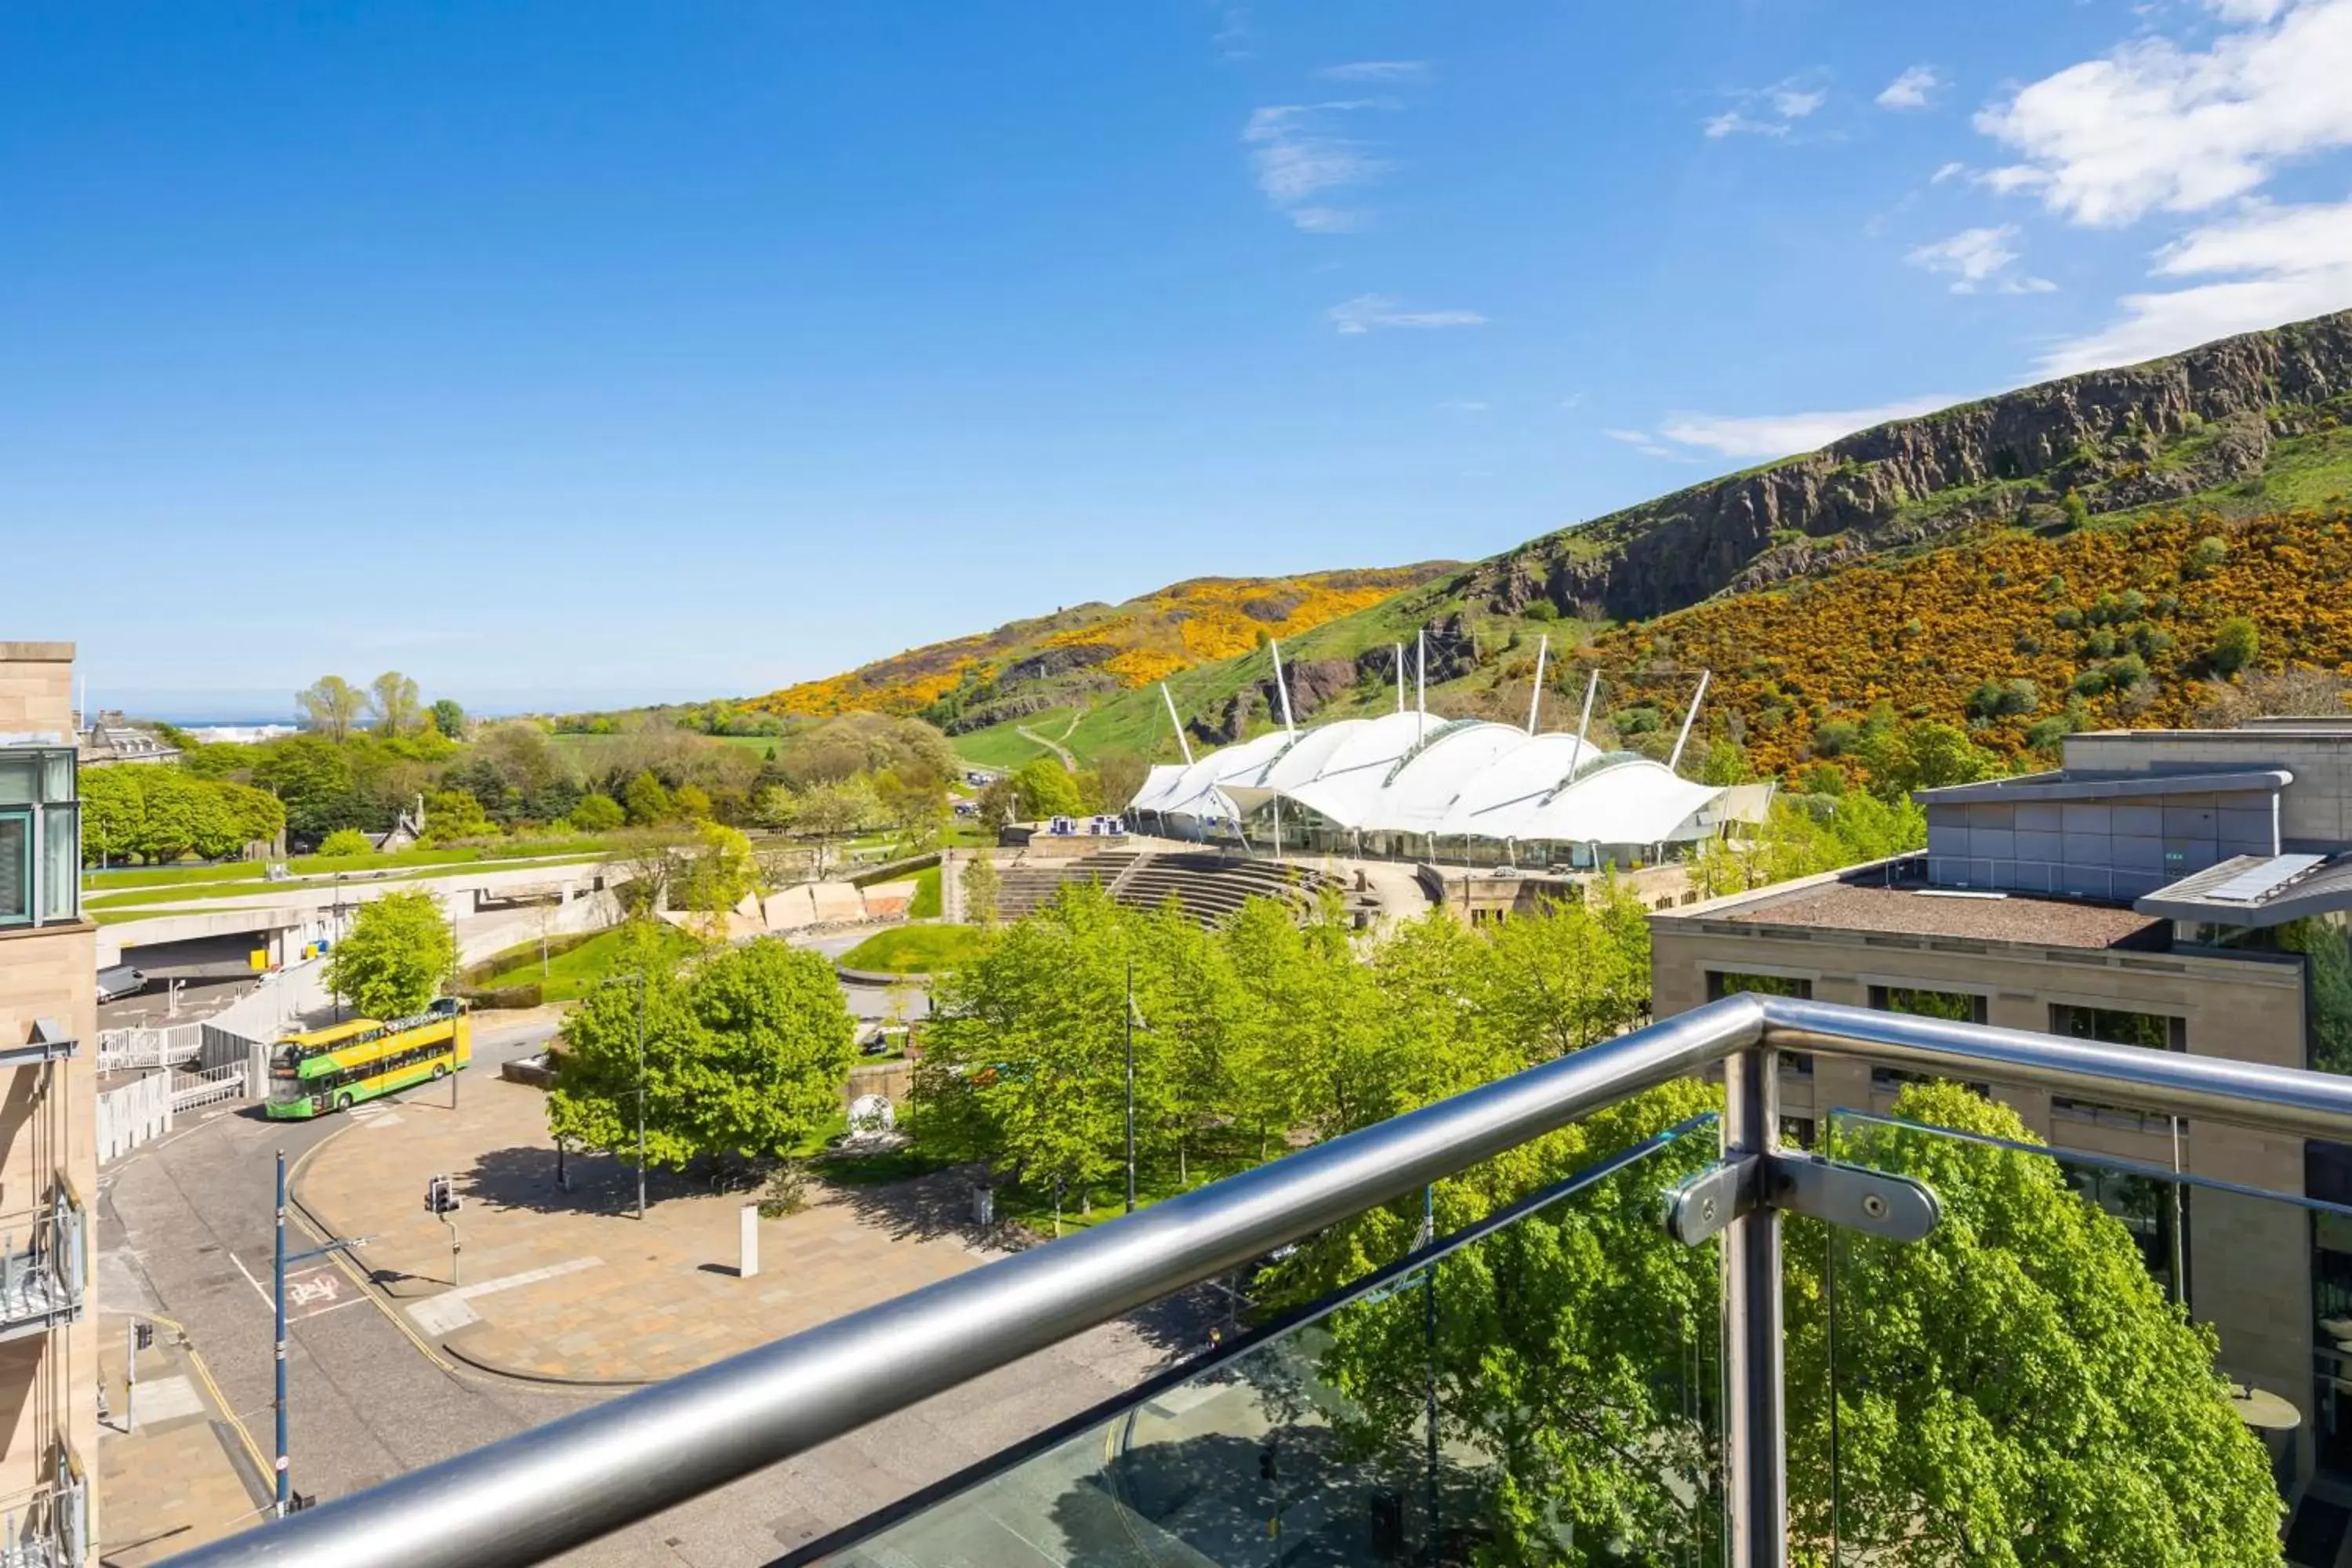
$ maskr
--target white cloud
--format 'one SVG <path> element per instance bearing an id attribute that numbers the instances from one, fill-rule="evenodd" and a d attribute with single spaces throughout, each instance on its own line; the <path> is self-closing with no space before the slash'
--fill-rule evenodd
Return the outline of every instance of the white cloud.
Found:
<path id="1" fill-rule="evenodd" d="M 2156 357 L 2232 334 L 2343 309 L 2352 304 L 2352 199 L 2342 203 L 2282 206 L 2254 204 L 2230 218 L 2198 227 L 2158 252 L 2152 271 L 2159 278 L 2211 279 L 2187 288 L 2127 295 L 2120 301 L 2120 318 L 2098 331 L 2063 342 L 2042 355 L 2037 368 L 2051 376 Z"/>
<path id="2" fill-rule="evenodd" d="M 1965 294 L 1977 292 L 1989 285 L 2006 294 L 2053 292 L 2057 286 L 2047 279 L 2012 274 L 2009 269 L 2021 255 L 2011 245 L 2020 232 L 2014 225 L 1969 228 L 1936 242 L 1916 247 L 1906 254 L 1906 262 L 1928 271 L 1952 277 L 1951 292 Z"/>
<path id="3" fill-rule="evenodd" d="M 1474 418 L 1488 412 L 1491 406 L 1488 402 L 1478 400 L 1452 399 L 1438 404 L 1440 411 L 1468 418 Z"/>
<path id="4" fill-rule="evenodd" d="M 1879 106 L 1891 110 L 1914 110 L 1927 107 L 1933 94 L 1942 84 L 1940 78 L 1932 67 L 1918 65 L 1905 69 L 1876 95 L 1874 100 Z"/>
<path id="5" fill-rule="evenodd" d="M 1877 407 L 1757 416 L 1728 416 L 1702 414 L 1676 414 L 1662 425 L 1658 437 L 1683 447 L 1701 448 L 1736 458 L 1771 458 L 1816 449 L 1841 437 L 1892 420 L 1912 417 L 1942 408 L 1963 399 L 1942 395 L 1895 401 Z M 1648 438 L 1640 433 L 1609 432 L 1619 438 Z"/>
<path id="6" fill-rule="evenodd" d="M 1381 329 L 1435 329 L 1484 325 L 1488 319 L 1478 311 L 1464 310 L 1405 310 L 1394 297 L 1369 293 L 1358 296 L 1331 308 L 1326 314 L 1340 334 L 1356 335 Z"/>
<path id="7" fill-rule="evenodd" d="M 1351 81 L 1401 81 L 1417 79 L 1427 74 L 1427 62 L 1416 60 L 1367 60 L 1352 62 L 1323 68 L 1315 73 L 1317 77 L 1327 79 Z"/>
<path id="8" fill-rule="evenodd" d="M 1951 179 L 1962 176 L 1968 173 L 1965 163 L 1956 161 L 1948 161 L 1939 165 L 1931 177 L 1930 184 L 1941 184 Z"/>
<path id="9" fill-rule="evenodd" d="M 2213 0 L 2213 8 L 2237 29 L 2221 33 L 2203 50 L 2187 50 L 2163 37 L 2137 40 L 2028 85 L 1975 117 L 1978 129 L 2015 150 L 2022 161 L 1982 177 L 1995 191 L 2037 190 L 2046 206 L 2081 224 L 2117 226 L 2156 210 L 2198 213 L 2253 191 L 2284 162 L 2352 142 L 2352 0 Z"/>
<path id="10" fill-rule="evenodd" d="M 1333 124 L 1339 115 L 1384 107 L 1379 100 L 1358 100 L 1311 104 L 1261 107 L 1252 113 L 1242 132 L 1259 186 L 1272 205 L 1302 231 L 1323 234 L 1350 232 L 1364 226 L 1365 215 L 1310 200 L 1325 191 L 1361 186 L 1378 181 L 1391 165 L 1369 153 L 1366 143 L 1339 135 Z"/>
<path id="11" fill-rule="evenodd" d="M 1801 85 L 1801 78 L 1790 78 L 1763 88 L 1730 92 L 1733 107 L 1701 121 L 1703 134 L 1713 140 L 1738 134 L 1750 134 L 1779 138 L 1788 136 L 1796 122 L 1812 115 L 1828 100 L 1827 89 Z"/>
<path id="12" fill-rule="evenodd" d="M 1771 91 L 1769 98 L 1774 112 L 1785 120 L 1791 121 L 1806 118 L 1822 107 L 1828 96 L 1825 89 L 1812 89 L 1801 90 L 1781 88 Z"/>

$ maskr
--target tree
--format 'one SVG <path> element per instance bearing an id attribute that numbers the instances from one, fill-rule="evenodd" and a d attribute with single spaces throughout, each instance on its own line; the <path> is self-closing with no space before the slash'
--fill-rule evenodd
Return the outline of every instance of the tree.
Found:
<path id="1" fill-rule="evenodd" d="M 329 741 L 340 742 L 348 738 L 366 705 L 365 695 L 339 675 L 328 675 L 296 694 L 296 700 L 309 727 L 322 733 Z"/>
<path id="2" fill-rule="evenodd" d="M 713 812 L 711 796 L 700 787 L 690 783 L 680 785 L 671 795 L 671 803 L 677 816 L 692 822 L 705 822 L 711 818 Z"/>
<path id="3" fill-rule="evenodd" d="M 697 824 L 691 858 L 677 882 L 672 900 L 679 907 L 709 915 L 713 939 L 724 937 L 727 915 L 757 890 L 761 879 L 749 839 L 739 830 L 707 821 Z"/>
<path id="4" fill-rule="evenodd" d="M 648 930 L 635 939 L 640 950 L 616 965 L 618 974 L 643 973 L 645 1118 L 648 1163 L 677 1169 L 703 1157 L 785 1159 L 838 1112 L 841 1089 L 855 1058 L 855 1026 L 832 971 L 821 956 L 765 938 L 713 955 L 686 972 L 663 956 L 658 934 Z M 633 984 L 596 987 L 565 1021 L 559 1080 L 548 1098 L 550 1130 L 556 1137 L 635 1161 L 640 989 Z"/>
<path id="5" fill-rule="evenodd" d="M 421 1011 L 455 968 L 455 939 L 439 900 L 427 891 L 387 893 L 359 907 L 348 931 L 331 948 L 325 977 L 329 987 L 362 1015 L 383 1021 Z"/>
<path id="6" fill-rule="evenodd" d="M 368 694 L 368 707 L 374 719 L 373 732 L 381 738 L 396 738 L 421 728 L 423 715 L 417 681 L 396 671 L 384 671 L 371 683 Z"/>
<path id="7" fill-rule="evenodd" d="M 668 907 L 677 879 L 680 877 L 687 837 L 675 826 L 632 828 L 616 838 L 613 862 L 624 872 L 619 897 L 634 913 L 649 913 Z"/>
<path id="8" fill-rule="evenodd" d="M 998 834 L 1019 816 L 1019 786 L 1011 774 L 998 775 L 984 788 L 978 803 L 979 820 L 991 835 Z"/>
<path id="9" fill-rule="evenodd" d="M 425 801 L 425 822 L 426 832 L 436 843 L 446 844 L 460 839 L 493 837 L 499 832 L 498 825 L 485 812 L 479 801 L 468 791 L 459 787 L 429 793 Z"/>
<path id="10" fill-rule="evenodd" d="M 605 833 L 620 826 L 625 820 L 625 811 L 611 796 L 601 793 L 591 793 L 582 796 L 572 808 L 569 818 L 575 829 L 588 833 Z"/>
<path id="11" fill-rule="evenodd" d="M 435 731 L 452 741 L 462 741 L 466 738 L 467 716 L 461 705 L 454 700 L 444 697 L 430 704 L 429 714 Z"/>
<path id="12" fill-rule="evenodd" d="M 378 847 L 366 835 L 355 829 L 343 828 L 329 835 L 319 845 L 317 854 L 330 857 L 352 857 L 374 855 Z"/>
<path id="13" fill-rule="evenodd" d="M 1028 763 L 1013 775 L 1022 821 L 1042 821 L 1055 816 L 1070 816 L 1081 813 L 1085 807 L 1077 782 L 1057 761 L 1042 757 Z"/>
<path id="14" fill-rule="evenodd" d="M 283 805 L 288 830 L 312 842 L 341 827 L 373 826 L 373 814 L 359 791 L 351 751 L 319 734 L 287 736 L 268 746 L 253 769 L 254 783 L 271 791 Z"/>
<path id="15" fill-rule="evenodd" d="M 2232 675 L 2255 664 L 2260 653 L 2260 632 L 2254 622 L 2245 616 L 2233 616 L 2223 621 L 2218 629 L 2210 658 L 2213 668 L 2224 676 Z"/>
<path id="16" fill-rule="evenodd" d="M 1093 769 L 1096 795 L 1104 812 L 1121 813 L 1140 789 L 1149 773 L 1150 764 L 1140 757 L 1128 752 L 1109 752 L 1095 757 Z"/>
<path id="17" fill-rule="evenodd" d="M 815 873 L 821 879 L 828 869 L 834 840 L 878 824 L 882 809 L 872 784 L 862 775 L 855 775 L 842 782 L 814 784 L 800 796 L 794 830 L 802 837 L 814 837 L 820 842 Z"/>
<path id="18" fill-rule="evenodd" d="M 800 800 L 789 787 L 780 783 L 763 785 L 753 797 L 751 807 L 753 820 L 758 826 L 775 832 L 785 832 L 793 828 L 798 817 Z"/>
<path id="19" fill-rule="evenodd" d="M 669 792 L 650 771 L 638 773 L 631 779 L 623 793 L 622 799 L 629 823 L 635 826 L 650 826 L 671 820 L 677 814 L 674 801 Z"/>
<path id="20" fill-rule="evenodd" d="M 992 929 L 997 922 L 1002 878 L 993 859 L 983 851 L 973 854 L 965 860 L 959 873 L 965 921 Z"/>

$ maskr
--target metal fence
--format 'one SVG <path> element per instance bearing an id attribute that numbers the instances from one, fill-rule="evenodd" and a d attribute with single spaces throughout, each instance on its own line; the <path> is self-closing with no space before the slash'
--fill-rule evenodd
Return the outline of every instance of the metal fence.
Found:
<path id="1" fill-rule="evenodd" d="M 208 1104 L 243 1098 L 247 1095 L 247 1063 L 238 1062 L 195 1071 L 173 1070 L 171 1075 L 170 1104 L 174 1116 Z"/>
<path id="2" fill-rule="evenodd" d="M 1819 1214 L 1830 1166 L 1780 1149 L 1776 1098 L 1781 1052 L 1836 1053 L 1877 1066 L 2030 1087 L 2279 1133 L 2352 1142 L 2352 1079 L 1791 999 L 1740 994 L 1021 1253 L 172 1560 L 176 1568 L 504 1568 L 538 1563 L 751 1474 L 1546 1134 L 1647 1089 L 1721 1066 L 1727 1085 L 1721 1153 L 1682 1220 L 1722 1236 L 1725 1525 L 1736 1568 L 1780 1568 L 1788 1556 L 1780 1208 Z M 1882 1184 L 1860 1189 L 1855 1212 L 1891 1214 Z"/>
<path id="3" fill-rule="evenodd" d="M 197 1057 L 203 1048 L 204 1025 L 194 1023 L 157 1027 L 131 1027 L 100 1031 L 98 1039 L 97 1069 L 102 1073 L 180 1065 Z"/>

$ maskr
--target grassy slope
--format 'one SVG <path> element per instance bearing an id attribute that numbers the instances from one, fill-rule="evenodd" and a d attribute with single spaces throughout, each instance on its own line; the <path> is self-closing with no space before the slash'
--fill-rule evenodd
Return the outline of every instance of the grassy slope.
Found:
<path id="1" fill-rule="evenodd" d="M 1431 705 L 1445 712 L 1523 713 L 1537 635 L 1549 633 L 1554 650 L 1548 721 L 1572 726 L 1586 665 L 1562 653 L 1591 640 L 1606 681 L 1598 711 L 1605 714 L 1656 690 L 1659 702 L 1678 703 L 1686 695 L 1700 662 L 1684 648 L 1685 673 L 1672 673 L 1673 661 L 1632 652 L 1646 628 L 1547 624 L 1485 614 L 1463 604 L 1454 582 L 1442 579 L 1283 643 L 1286 660 L 1349 656 L 1384 643 L 1411 640 L 1414 627 L 1456 610 L 1470 610 L 1482 648 L 1512 647 L 1462 679 L 1431 688 Z M 1837 604 L 1861 603 L 1879 578 L 1909 565 L 2028 541 L 2055 548 L 2084 605 L 2096 591 L 2134 586 L 2127 560 L 2086 554 L 2093 541 L 2154 528 L 2152 549 L 2176 550 L 2180 527 L 2200 532 L 2298 506 L 2332 506 L 2352 495 L 2352 426 L 2277 439 L 2263 476 L 2167 503 L 2095 517 L 2078 533 L 2047 541 L 1995 524 L 1812 581 Z M 1806 617 L 1773 618 L 1769 634 L 1749 611 L 1810 591 L 1801 585 L 1719 598 L 1645 625 L 1671 637 L 1678 626 L 1703 635 L 1718 685 L 1709 702 L 1711 719 L 1738 707 L 1748 721 L 1763 711 L 1763 694 L 1724 683 L 1750 660 L 1778 656 L 1773 640 L 1801 636 Z M 1960 696 L 1979 680 L 2023 676 L 2052 687 L 2041 718 L 2058 711 L 2057 699 L 2084 661 L 2078 647 L 2072 661 L 2055 653 L 2023 660 L 1979 651 L 1969 667 L 1927 681 L 1919 668 L 1897 660 L 1845 670 L 1857 684 L 1835 696 L 1856 708 L 1868 705 L 1874 683 L 1891 691 L 1898 708 L 1922 708 L 1958 720 Z M 1108 752 L 1127 752 L 1156 762 L 1180 760 L 1157 687 L 1118 694 L 1086 710 L 1065 743 L 1084 763 Z M 2295 626 L 2277 624 L 2275 595 L 2228 580 L 2183 586 L 2167 556 L 2160 571 L 2137 573 L 2168 583 L 2184 598 L 2225 606 L 2171 634 L 2184 645 L 2228 613 L 2253 615 L 2270 639 L 2264 663 L 2276 666 L 2286 654 L 2325 659 L 2328 637 L 2297 639 Z M 1269 656 L 1260 651 L 1182 671 L 1168 682 L 1185 718 L 1219 710 L 1242 686 L 1270 674 Z M 1343 698 L 1318 710 L 1318 721 L 1383 711 L 1394 699 L 1384 690 Z M 2188 717 L 2187 697 L 2133 716 L 2092 702 L 2102 721 L 2148 723 Z M 2184 646 L 2158 675 L 2184 694 L 2206 645 Z M 2003 599 L 1994 605 L 2000 642 L 2006 646 L 2021 632 Z M 1010 726 L 956 738 L 959 747 L 1003 745 Z M 1803 742 L 1766 740 L 1759 759 L 1795 758 Z M 2001 749 L 2013 749 L 2021 721 L 1989 737 Z M 1873 605 L 1898 626 L 1910 616 L 1893 614 L 1905 587 L 1893 599 Z M 2284 548 L 2310 550 L 2317 534 Z M 1816 659 L 1816 679 L 1830 672 Z"/>
<path id="2" fill-rule="evenodd" d="M 106 890 L 85 895 L 84 905 L 89 910 L 121 910 L 142 906 L 240 899 L 318 888 L 332 884 L 268 881 L 257 878 L 230 881 L 208 879 L 194 883 L 141 887 L 123 891 Z M 403 879 L 433 879 L 468 875 L 483 869 L 479 862 L 426 866 L 412 868 Z M 604 852 L 597 851 L 536 860 L 530 864 L 551 869 L 601 860 Z M 346 884 L 353 890 L 376 885 L 378 879 L 372 878 Z M 373 864 L 370 869 L 387 868 Z"/>
<path id="3" fill-rule="evenodd" d="M 840 957 L 838 963 L 847 969 L 895 973 L 932 973 L 952 968 L 969 959 L 980 947 L 983 935 L 976 926 L 927 924 L 899 927 L 877 932 Z"/>
<path id="4" fill-rule="evenodd" d="M 624 954 L 623 932 L 617 929 L 600 932 L 568 952 L 554 955 L 546 964 L 543 978 L 539 942 L 524 942 L 496 955 L 476 972 L 484 977 L 471 982 L 474 989 L 489 990 L 529 984 L 543 984 L 542 999 L 547 1002 L 575 1000 L 613 973 L 612 965 Z M 665 946 L 674 956 L 684 957 L 698 950 L 700 943 L 689 934 L 666 923 L 661 928 Z"/>

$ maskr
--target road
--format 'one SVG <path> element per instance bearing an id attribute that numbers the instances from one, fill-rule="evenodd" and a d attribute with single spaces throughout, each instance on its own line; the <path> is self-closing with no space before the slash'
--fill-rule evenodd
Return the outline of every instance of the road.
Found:
<path id="1" fill-rule="evenodd" d="M 562 1562 L 593 1568 L 652 1563 L 717 1568 L 763 1563 L 1139 1381 L 1195 1338 L 1207 1320 L 1198 1303 L 1180 1303 L 1142 1321 L 1117 1321 L 569 1555 Z M 274 1152 L 283 1147 L 291 1162 L 351 1124 L 340 1116 L 314 1122 L 269 1122 L 250 1107 L 212 1113 L 140 1150 L 100 1178 L 98 1277 L 105 1309 L 154 1312 L 181 1322 L 261 1450 L 272 1448 L 272 1202 Z M 614 1392 L 533 1385 L 470 1373 L 435 1357 L 334 1262 L 320 1260 L 289 1271 L 289 1400 L 293 1486 L 325 1500 L 583 1408 Z M 478 1031 L 476 1072 L 542 1047 L 552 1023 Z M 433 1084 L 393 1103 L 402 1118 L 432 1116 L 450 1088 Z M 318 1241 L 291 1224 L 289 1246 L 306 1250 Z"/>

